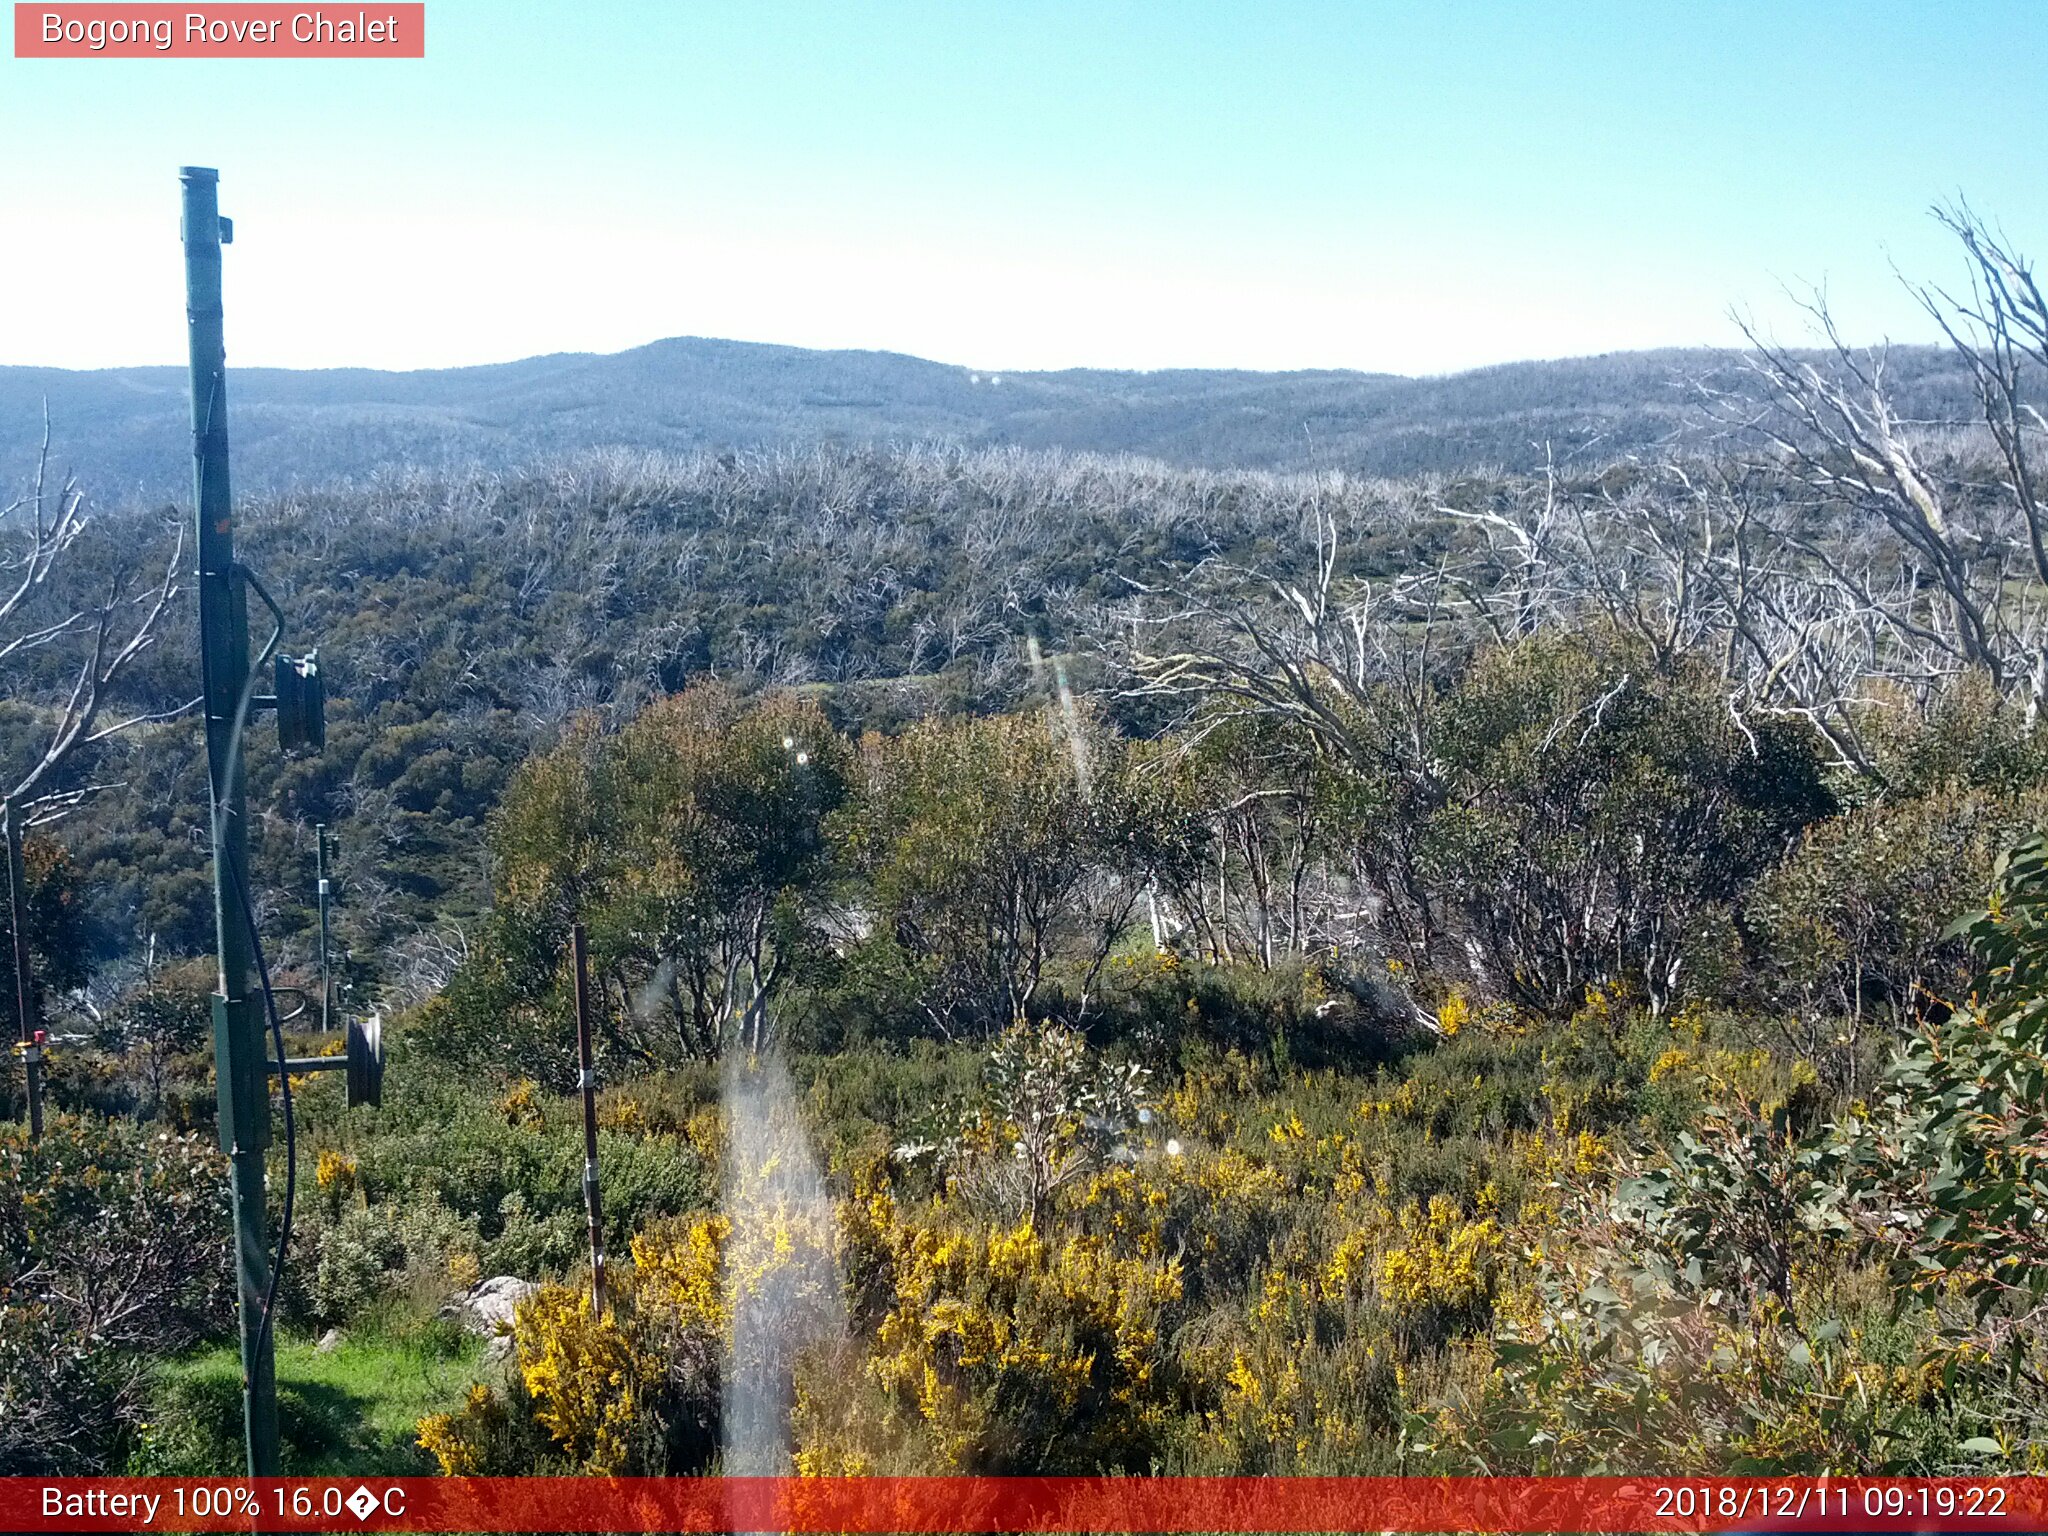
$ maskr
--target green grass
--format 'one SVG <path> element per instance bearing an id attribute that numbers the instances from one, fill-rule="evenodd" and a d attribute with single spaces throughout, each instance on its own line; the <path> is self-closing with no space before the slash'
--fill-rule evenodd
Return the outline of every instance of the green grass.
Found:
<path id="1" fill-rule="evenodd" d="M 397 1336 L 361 1332 L 343 1339 L 331 1354 L 317 1354 L 312 1338 L 280 1338 L 276 1361 L 283 1466 L 287 1475 L 429 1474 L 434 1462 L 414 1444 L 420 1417 L 458 1407 L 481 1365 L 481 1340 L 438 1325 L 412 1328 Z M 131 1470 L 155 1475 L 205 1475 L 240 1471 L 243 1459 L 240 1360 L 232 1345 L 206 1349 L 160 1367 L 156 1380 L 152 1421 Z"/>

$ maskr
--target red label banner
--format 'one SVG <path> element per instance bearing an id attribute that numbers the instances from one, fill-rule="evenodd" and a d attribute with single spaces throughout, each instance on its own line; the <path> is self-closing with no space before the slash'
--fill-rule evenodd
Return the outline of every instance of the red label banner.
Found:
<path id="1" fill-rule="evenodd" d="M 374 3 L 364 6 L 239 3 L 222 4 L 18 3 L 14 4 L 14 53 L 20 58 L 424 58 L 425 7 L 424 3 Z"/>
<path id="2" fill-rule="evenodd" d="M 0 1528 L 22 1533 L 99 1531 L 716 1532 L 886 1533 L 1109 1532 L 1562 1532 L 1911 1531 L 2048 1532 L 2048 1479 L 1574 1478 L 933 1478 L 139 1479 L 0 1479 Z"/>

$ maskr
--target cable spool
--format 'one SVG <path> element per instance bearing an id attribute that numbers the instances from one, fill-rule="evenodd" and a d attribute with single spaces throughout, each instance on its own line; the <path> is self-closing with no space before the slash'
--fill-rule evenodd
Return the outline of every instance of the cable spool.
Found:
<path id="1" fill-rule="evenodd" d="M 349 1021 L 346 1032 L 346 1103 L 349 1108 L 380 1105 L 384 1065 L 381 1016 L 373 1013 L 368 1018 Z"/>

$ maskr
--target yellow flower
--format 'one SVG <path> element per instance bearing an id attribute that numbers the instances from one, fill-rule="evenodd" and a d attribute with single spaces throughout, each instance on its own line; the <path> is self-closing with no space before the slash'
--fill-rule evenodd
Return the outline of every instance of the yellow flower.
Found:
<path id="1" fill-rule="evenodd" d="M 644 1105 L 637 1099 L 629 1095 L 619 1095 L 600 1102 L 598 1106 L 598 1124 L 603 1128 L 627 1135 L 643 1135 L 649 1130 L 649 1118 Z"/>
<path id="2" fill-rule="evenodd" d="M 522 1079 L 498 1101 L 497 1107 L 511 1125 L 517 1126 L 531 1123 L 536 1126 L 543 1124 L 544 1116 L 539 1099 L 538 1084 L 531 1079 Z"/>
<path id="3" fill-rule="evenodd" d="M 1472 1017 L 1471 1005 L 1462 992 L 1453 991 L 1438 1008 L 1437 1017 L 1440 1028 L 1446 1037 L 1456 1036 Z"/>
<path id="4" fill-rule="evenodd" d="M 924 1424 L 944 1459 L 956 1466 L 974 1465 L 998 1427 L 998 1403 L 1023 1401 L 1061 1436 L 1085 1436 L 1108 1455 L 1151 1444 L 1170 1407 L 1155 1383 L 1159 1313 L 1182 1293 L 1178 1265 L 1116 1256 L 1101 1237 L 1081 1234 L 1054 1244 L 1027 1224 L 979 1234 L 895 1225 L 890 1234 L 896 1297 L 878 1332 L 873 1377 Z"/>
<path id="5" fill-rule="evenodd" d="M 479 1384 L 470 1386 L 464 1408 L 454 1413 L 434 1415 L 419 1420 L 416 1443 L 436 1457 L 445 1476 L 476 1476 L 491 1470 L 484 1463 L 484 1446 L 510 1417 L 489 1388 Z"/>
<path id="6" fill-rule="evenodd" d="M 333 1149 L 323 1149 L 316 1160 L 315 1177 L 319 1189 L 345 1193 L 355 1188 L 357 1177 L 357 1164 L 355 1158 Z"/>

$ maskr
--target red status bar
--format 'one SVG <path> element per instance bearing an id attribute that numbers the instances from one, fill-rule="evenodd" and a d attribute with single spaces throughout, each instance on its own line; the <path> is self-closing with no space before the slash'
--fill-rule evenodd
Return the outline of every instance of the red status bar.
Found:
<path id="1" fill-rule="evenodd" d="M 1646 1476 L 1631 1478 L 726 1478 L 176 1479 L 0 1479 L 0 1528 L 13 1532 L 214 1531 L 986 1533 L 1009 1532 L 1389 1532 L 2048 1531 L 2048 1478 L 1938 1479 L 1691 1478 Z"/>

